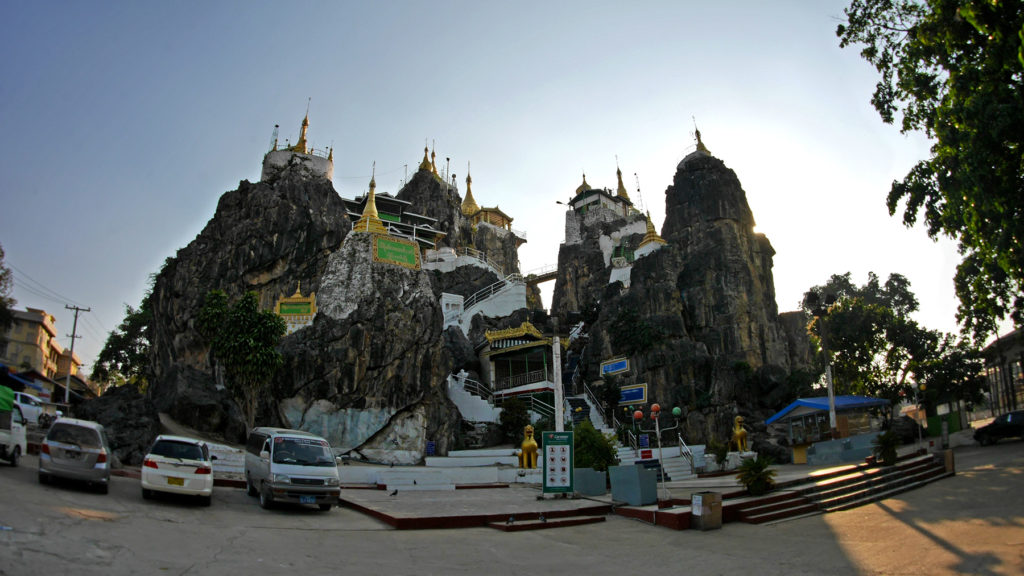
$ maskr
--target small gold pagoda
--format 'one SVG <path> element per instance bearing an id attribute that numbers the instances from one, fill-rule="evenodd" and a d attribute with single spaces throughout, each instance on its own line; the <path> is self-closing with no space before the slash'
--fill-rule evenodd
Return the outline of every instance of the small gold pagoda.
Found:
<path id="1" fill-rule="evenodd" d="M 368 196 L 363 212 L 360 218 L 353 227 L 353 232 L 369 233 L 387 235 L 388 231 L 377 211 L 375 200 L 375 168 L 374 174 L 371 178 Z"/>
<path id="2" fill-rule="evenodd" d="M 290 297 L 281 296 L 276 303 L 274 311 L 285 320 L 287 330 L 285 334 L 290 334 L 301 328 L 311 325 L 317 312 L 315 293 L 311 293 L 307 296 L 302 296 L 299 283 L 297 283 L 296 292 Z"/>
<path id="3" fill-rule="evenodd" d="M 657 233 L 652 221 L 649 211 L 646 214 L 646 225 L 647 231 L 639 246 L 642 247 L 648 244 L 667 244 L 667 242 Z"/>

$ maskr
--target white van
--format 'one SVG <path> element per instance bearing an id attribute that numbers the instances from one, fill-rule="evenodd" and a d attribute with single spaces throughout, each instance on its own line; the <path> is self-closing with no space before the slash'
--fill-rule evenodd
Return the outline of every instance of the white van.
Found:
<path id="1" fill-rule="evenodd" d="M 265 427 L 257 427 L 250 432 L 247 442 L 245 456 L 245 473 L 248 495 L 259 496 L 260 507 L 271 508 L 276 501 L 318 505 L 321 511 L 328 511 L 339 502 L 340 484 L 337 466 L 338 461 L 326 439 L 304 431 Z"/>

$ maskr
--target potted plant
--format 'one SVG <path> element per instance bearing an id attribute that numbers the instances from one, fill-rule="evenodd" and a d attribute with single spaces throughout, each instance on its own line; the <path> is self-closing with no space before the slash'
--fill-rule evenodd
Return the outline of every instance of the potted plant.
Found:
<path id="1" fill-rule="evenodd" d="M 748 493 L 753 496 L 759 496 L 770 492 L 775 486 L 774 478 L 777 472 L 769 467 L 775 462 L 769 457 L 761 457 L 760 455 L 754 458 L 749 458 L 742 461 L 738 468 L 737 480 L 744 485 Z"/>
<path id="2" fill-rule="evenodd" d="M 899 441 L 897 435 L 891 430 L 880 433 L 873 441 L 873 453 L 883 466 L 891 466 L 895 464 L 897 459 L 897 446 Z"/>

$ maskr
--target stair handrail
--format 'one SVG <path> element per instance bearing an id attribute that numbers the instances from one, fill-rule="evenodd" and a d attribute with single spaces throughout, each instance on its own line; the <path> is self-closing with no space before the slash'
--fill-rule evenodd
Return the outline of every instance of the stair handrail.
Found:
<path id="1" fill-rule="evenodd" d="M 604 414 L 600 412 L 602 412 L 602 407 L 596 396 L 589 387 L 586 382 L 583 383 L 584 391 L 584 395 L 586 399 L 598 412 L 601 418 L 601 423 L 604 424 L 605 423 Z"/>
<path id="2" fill-rule="evenodd" d="M 478 260 L 492 268 L 496 272 L 499 277 L 504 277 L 504 273 L 503 268 L 494 261 L 484 252 L 468 247 L 462 247 L 457 249 L 457 254 L 468 256 Z"/>
<path id="3" fill-rule="evenodd" d="M 464 389 L 468 392 L 476 395 L 487 401 L 489 404 L 494 405 L 493 396 L 493 391 L 486 385 L 480 382 L 469 378 L 466 378 L 461 380 Z"/>
<path id="4" fill-rule="evenodd" d="M 555 407 L 541 400 L 532 395 L 529 395 L 530 401 L 529 409 L 530 409 L 537 413 L 547 417 L 553 417 L 555 414 Z"/>
<path id="5" fill-rule="evenodd" d="M 680 456 L 687 460 L 690 463 L 691 471 L 694 470 L 694 466 L 693 455 L 687 444 L 685 442 L 682 436 L 681 432 L 677 431 L 676 435 L 679 443 Z"/>
<path id="6" fill-rule="evenodd" d="M 634 451 L 634 455 L 639 455 L 638 438 L 634 431 L 627 429 L 627 440 L 629 445 Z"/>

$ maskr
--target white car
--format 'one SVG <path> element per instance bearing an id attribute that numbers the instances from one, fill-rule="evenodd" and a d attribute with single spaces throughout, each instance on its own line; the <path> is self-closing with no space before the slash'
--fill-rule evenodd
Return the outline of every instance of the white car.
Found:
<path id="1" fill-rule="evenodd" d="M 44 413 L 43 403 L 40 398 L 24 392 L 15 392 L 14 402 L 21 407 L 22 413 L 29 424 L 38 425 L 40 416 Z"/>
<path id="2" fill-rule="evenodd" d="M 213 462 L 217 456 L 211 456 L 207 444 L 203 441 L 185 437 L 169 435 L 159 435 L 145 457 L 141 471 L 142 496 L 146 499 L 152 498 L 155 492 L 162 492 L 198 496 L 202 505 L 207 506 L 211 503 L 214 483 L 213 474 Z"/>

